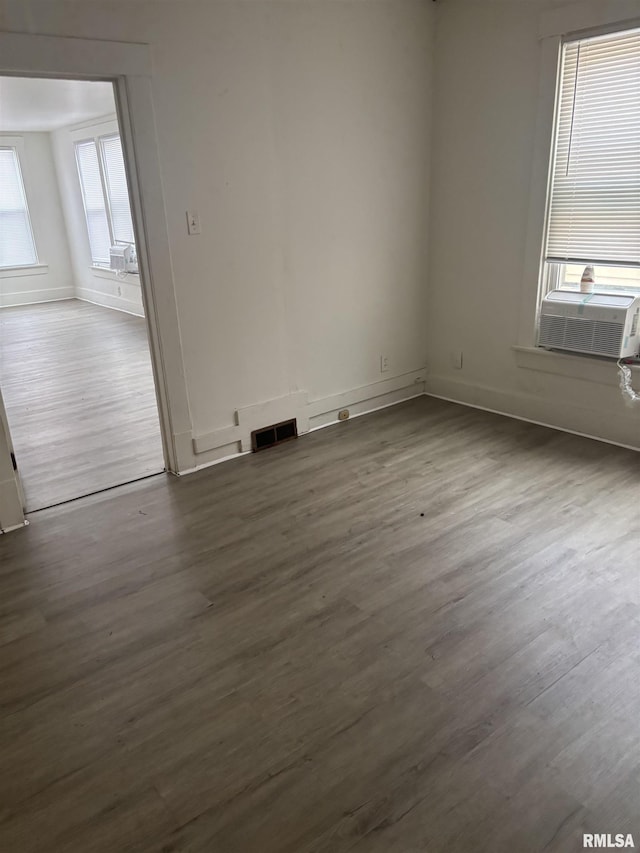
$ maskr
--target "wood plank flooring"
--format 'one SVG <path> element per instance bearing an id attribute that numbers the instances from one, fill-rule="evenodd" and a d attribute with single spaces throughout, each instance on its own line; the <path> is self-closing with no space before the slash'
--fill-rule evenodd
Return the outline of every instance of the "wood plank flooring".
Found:
<path id="1" fill-rule="evenodd" d="M 582 850 L 582 833 L 631 833 L 640 845 L 640 705 L 639 456 L 629 451 L 428 398 L 421 398 L 180 479 L 159 477 L 36 514 L 30 527 L 0 538 L 0 850 L 15 853 L 569 853 Z"/>
<path id="2" fill-rule="evenodd" d="M 25 495 L 28 512 L 164 470 L 164 464 L 154 386 L 144 319 L 73 299 L 56 302 L 0 309 L 0 382 Z"/>

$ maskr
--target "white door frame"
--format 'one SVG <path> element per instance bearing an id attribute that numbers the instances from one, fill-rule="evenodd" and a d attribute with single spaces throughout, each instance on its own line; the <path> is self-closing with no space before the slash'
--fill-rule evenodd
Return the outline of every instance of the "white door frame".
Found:
<path id="1" fill-rule="evenodd" d="M 157 144 L 151 82 L 151 59 L 148 45 L 118 42 L 12 33 L 0 33 L 0 75 L 11 75 L 109 81 L 113 83 L 132 204 L 132 212 L 139 244 L 136 248 L 141 272 L 140 278 L 158 405 L 166 469 L 174 473 L 193 467 L 192 432 L 185 377 Z"/>
<path id="2" fill-rule="evenodd" d="M 2 396 L 0 388 L 0 533 L 5 533 L 23 526 L 25 522 L 23 510 L 24 498 L 19 477 L 15 465 L 15 458 L 12 451 L 11 439 L 8 430 L 8 425 Z"/>

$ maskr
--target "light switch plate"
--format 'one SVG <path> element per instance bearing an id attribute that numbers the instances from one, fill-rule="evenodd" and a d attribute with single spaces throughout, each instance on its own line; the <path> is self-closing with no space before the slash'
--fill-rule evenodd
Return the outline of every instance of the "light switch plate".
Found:
<path id="1" fill-rule="evenodd" d="M 188 227 L 188 234 L 192 236 L 201 234 L 201 227 L 200 220 L 198 212 L 193 210 L 186 212 Z"/>

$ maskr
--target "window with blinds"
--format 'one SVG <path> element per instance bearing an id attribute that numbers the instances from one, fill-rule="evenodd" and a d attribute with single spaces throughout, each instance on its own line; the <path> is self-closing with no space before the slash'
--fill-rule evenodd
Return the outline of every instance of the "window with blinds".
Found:
<path id="1" fill-rule="evenodd" d="M 640 29 L 567 42 L 563 47 L 562 74 L 558 97 L 555 153 L 553 165 L 545 253 L 547 265 L 561 265 L 559 280 L 560 286 L 576 286 L 582 267 L 588 263 L 596 265 L 596 282 L 608 288 L 640 287 Z"/>
<path id="2" fill-rule="evenodd" d="M 112 243 L 97 148 L 93 139 L 88 141 L 76 143 L 76 156 L 84 204 L 88 235 L 93 264 L 100 266 L 110 266 L 110 247 Z"/>
<path id="3" fill-rule="evenodd" d="M 134 238 L 127 183 L 121 141 L 117 134 L 99 139 L 103 160 L 107 191 L 114 241 L 129 243 L 134 243 Z"/>
<path id="4" fill-rule="evenodd" d="M 0 147 L 0 268 L 36 265 L 38 261 L 29 216 L 17 151 L 12 147 Z"/>
<path id="5" fill-rule="evenodd" d="M 125 168 L 120 137 L 116 133 L 79 142 L 75 145 L 78 170 L 83 197 L 92 262 L 96 266 L 110 266 L 110 246 L 120 244 L 135 244 Z"/>

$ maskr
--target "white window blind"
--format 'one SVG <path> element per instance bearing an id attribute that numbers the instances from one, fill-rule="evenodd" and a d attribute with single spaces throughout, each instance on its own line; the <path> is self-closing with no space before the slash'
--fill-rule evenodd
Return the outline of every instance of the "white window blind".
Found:
<path id="1" fill-rule="evenodd" d="M 15 148 L 3 147 L 0 151 L 0 267 L 9 267 L 33 265 L 37 263 L 37 259 L 17 153 Z"/>
<path id="2" fill-rule="evenodd" d="M 92 262 L 97 265 L 109 266 L 110 260 L 110 247 L 112 243 L 108 221 L 97 149 L 94 140 L 76 143 L 76 155 L 84 203 Z"/>
<path id="3" fill-rule="evenodd" d="M 101 137 L 100 142 L 102 152 L 114 240 L 127 243 L 134 243 L 134 237 L 125 170 L 121 141 L 118 135 Z"/>
<path id="4" fill-rule="evenodd" d="M 606 264 L 614 266 L 640 266 L 640 29 L 567 43 L 563 50 L 561 87 L 559 94 L 556 142 L 545 256 L 547 261 Z"/>

